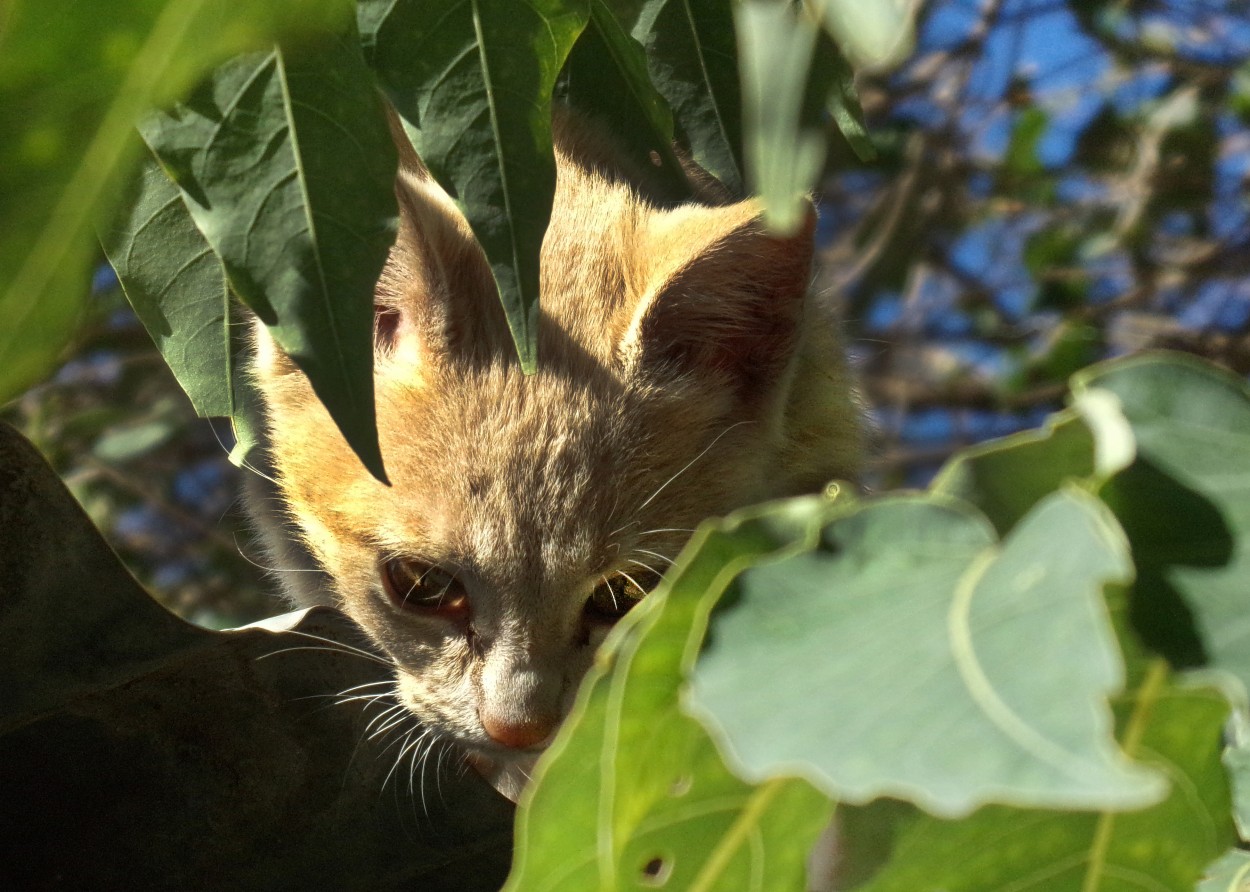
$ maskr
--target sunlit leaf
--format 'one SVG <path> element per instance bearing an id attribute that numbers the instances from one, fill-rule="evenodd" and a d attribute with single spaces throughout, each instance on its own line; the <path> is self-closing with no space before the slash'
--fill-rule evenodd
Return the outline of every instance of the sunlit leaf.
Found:
<path id="1" fill-rule="evenodd" d="M 761 197 L 768 227 L 781 235 L 794 235 L 805 218 L 806 193 L 814 186 L 824 161 L 826 147 L 824 133 L 807 125 L 803 118 L 804 101 L 817 33 L 815 25 L 788 5 L 762 0 L 747 0 L 736 7 L 736 27 L 742 71 L 745 143 L 749 189 Z"/>
<path id="2" fill-rule="evenodd" d="M 1065 490 L 1040 502 L 1000 544 L 984 519 L 970 510 L 919 498 L 894 498 L 866 507 L 825 527 L 821 548 L 744 572 L 731 605 L 713 615 L 708 644 L 693 675 L 690 705 L 709 718 L 742 776 L 757 781 L 800 763 L 829 795 L 859 803 L 884 795 L 908 799 L 935 813 L 960 816 L 987 802 L 1071 808 L 1134 808 L 1157 801 L 1164 789 L 1162 778 L 1126 760 L 1114 743 L 1108 699 L 1124 685 L 1124 671 L 1102 599 L 1103 585 L 1131 577 L 1126 544 L 1101 503 L 1077 490 Z"/>
<path id="3" fill-rule="evenodd" d="M 183 190 L 192 217 L 224 265 L 232 288 L 260 317 L 284 351 L 301 368 L 362 462 L 377 478 L 384 479 L 374 420 L 372 365 L 373 288 L 395 235 L 397 213 L 393 185 L 397 161 L 381 105 L 362 57 L 354 29 L 319 40 L 242 57 L 222 67 L 182 105 L 146 119 L 140 131 Z"/>
<path id="4" fill-rule="evenodd" d="M 207 68 L 233 53 L 265 44 L 279 35 L 306 34 L 334 26 L 351 13 L 346 0 L 296 0 L 277 4 L 262 0 L 110 0 L 86 3 L 57 0 L 10 0 L 4 11 L 4 28 L 0 30 L 0 103 L 8 125 L 0 129 L 0 218 L 6 236 L 0 240 L 0 332 L 0 399 L 10 396 L 48 372 L 65 344 L 88 291 L 94 249 L 93 226 L 108 219 L 114 203 L 114 182 L 137 154 L 130 131 L 145 108 L 180 96 Z"/>
<path id="5" fill-rule="evenodd" d="M 842 49 L 855 64 L 872 67 L 886 67 L 900 62 L 911 50 L 914 40 L 914 13 L 918 3 L 913 0 L 878 0 L 868 3 L 857 0 L 813 0 L 813 5 L 821 14 L 824 24 Z"/>
<path id="6" fill-rule="evenodd" d="M 1233 849 L 1226 853 L 1208 868 L 1203 880 L 1196 888 L 1195 892 L 1250 892 L 1250 852 L 1243 849 Z"/>
<path id="7" fill-rule="evenodd" d="M 518 813 L 516 855 L 508 890 L 574 890 L 647 887 L 644 870 L 658 860 L 668 888 L 686 890 L 801 889 L 807 852 L 831 814 L 832 804 L 801 780 L 780 778 L 754 788 L 729 774 L 700 725 L 682 713 L 678 703 L 682 674 L 694 658 L 709 605 L 741 566 L 799 548 L 810 542 L 829 503 L 813 498 L 772 510 L 747 512 L 699 532 L 660 590 L 625 619 L 592 669 L 572 713 L 542 763 Z"/>
<path id="8" fill-rule="evenodd" d="M 540 249 L 551 211 L 556 176 L 551 135 L 551 95 L 559 72 L 589 16 L 589 0 L 537 0 L 521 4 L 507 0 L 362 0 L 359 5 L 360 28 L 372 63 L 393 104 L 411 126 L 419 156 L 464 213 L 491 266 L 524 370 L 536 370 Z"/>

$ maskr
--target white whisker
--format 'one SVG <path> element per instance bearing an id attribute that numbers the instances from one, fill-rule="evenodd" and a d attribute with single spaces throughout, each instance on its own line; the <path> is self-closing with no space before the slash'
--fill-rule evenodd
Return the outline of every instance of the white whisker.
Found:
<path id="1" fill-rule="evenodd" d="M 719 434 L 697 455 L 653 492 L 638 508 L 639 513 L 644 509 L 671 484 L 710 451 L 720 439 L 737 427 L 753 422 L 744 419 L 729 426 Z"/>

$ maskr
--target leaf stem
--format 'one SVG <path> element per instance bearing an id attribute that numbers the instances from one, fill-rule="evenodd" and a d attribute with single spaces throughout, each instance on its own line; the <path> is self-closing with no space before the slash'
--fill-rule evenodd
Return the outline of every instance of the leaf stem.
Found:
<path id="1" fill-rule="evenodd" d="M 1136 693 L 1136 705 L 1126 725 L 1121 747 L 1126 755 L 1132 756 L 1139 746 L 1144 735 L 1153 706 L 1157 702 L 1168 674 L 1168 663 L 1160 657 L 1151 661 L 1143 681 Z M 1099 816 L 1088 859 L 1088 868 L 1081 887 L 1081 892 L 1098 892 L 1114 828 L 1116 813 L 1104 810 Z"/>
<path id="2" fill-rule="evenodd" d="M 788 781 L 782 778 L 775 778 L 766 782 L 755 790 L 746 805 L 713 851 L 690 887 L 688 892 L 705 892 L 713 887 L 714 882 L 723 875 L 730 861 L 758 824 L 760 818 L 783 787 Z"/>

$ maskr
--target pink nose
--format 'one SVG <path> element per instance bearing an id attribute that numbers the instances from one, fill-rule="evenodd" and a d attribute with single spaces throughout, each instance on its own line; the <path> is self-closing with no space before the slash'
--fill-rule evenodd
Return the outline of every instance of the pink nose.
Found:
<path id="1" fill-rule="evenodd" d="M 547 739 L 556 724 L 556 720 L 539 719 L 515 721 L 483 712 L 481 716 L 482 726 L 490 738 L 496 742 L 512 749 L 529 749 L 537 746 Z"/>

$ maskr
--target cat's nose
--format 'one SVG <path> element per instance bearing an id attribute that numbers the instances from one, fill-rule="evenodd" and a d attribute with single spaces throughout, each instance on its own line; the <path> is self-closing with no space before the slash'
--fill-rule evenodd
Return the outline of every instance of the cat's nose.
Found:
<path id="1" fill-rule="evenodd" d="M 484 710 L 480 716 L 482 725 L 488 736 L 497 743 L 512 749 L 530 749 L 542 744 L 551 734 L 559 720 L 554 719 L 541 718 L 533 719 L 515 719 L 498 715 Z"/>

